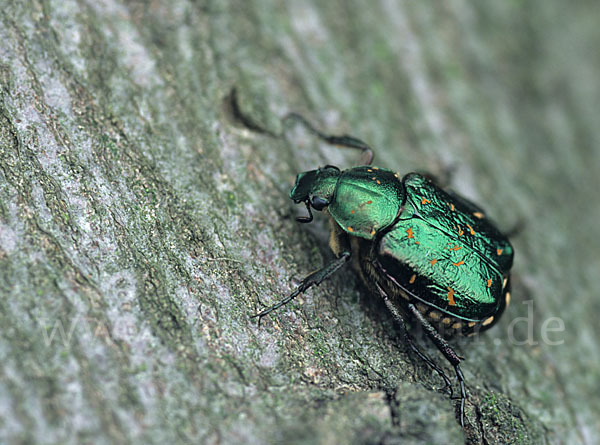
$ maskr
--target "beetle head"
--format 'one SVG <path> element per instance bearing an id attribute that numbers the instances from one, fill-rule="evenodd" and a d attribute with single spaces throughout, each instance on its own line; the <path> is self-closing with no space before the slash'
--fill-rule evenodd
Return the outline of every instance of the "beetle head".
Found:
<path id="1" fill-rule="evenodd" d="M 298 222 L 306 223 L 311 222 L 313 218 L 311 208 L 320 211 L 329 205 L 333 196 L 338 177 L 340 176 L 340 169 L 334 166 L 328 165 L 325 167 L 301 173 L 297 175 L 296 182 L 290 193 L 290 197 L 296 204 L 304 202 L 307 208 L 309 215 L 308 217 L 300 217 L 296 218 Z"/>

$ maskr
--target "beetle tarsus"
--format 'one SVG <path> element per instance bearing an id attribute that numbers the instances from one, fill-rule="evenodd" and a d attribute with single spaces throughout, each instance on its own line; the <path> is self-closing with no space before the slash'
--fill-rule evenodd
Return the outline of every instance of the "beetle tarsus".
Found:
<path id="1" fill-rule="evenodd" d="M 361 140 L 352 136 L 346 135 L 334 136 L 336 135 L 328 135 L 315 128 L 308 120 L 298 113 L 290 112 L 282 118 L 282 122 L 293 120 L 297 121 L 313 134 L 325 142 L 330 144 L 344 147 L 358 149 L 362 151 L 361 158 L 361 165 L 371 165 L 374 158 L 374 153 L 372 149 L 368 144 Z"/>
<path id="2" fill-rule="evenodd" d="M 245 113 L 240 106 L 237 89 L 234 85 L 230 92 L 224 99 L 224 106 L 227 113 L 233 121 L 254 132 L 267 135 L 271 137 L 277 137 L 277 134 L 257 122 L 253 116 Z"/>
<path id="3" fill-rule="evenodd" d="M 436 346 L 438 349 L 453 366 L 460 386 L 461 394 L 460 410 L 459 414 L 461 426 L 464 428 L 464 408 L 467 396 L 466 393 L 463 375 L 459 365 L 461 360 L 454 350 L 432 325 L 428 322 L 420 311 L 412 304 L 408 304 L 408 308 L 424 329 L 427 335 Z"/>
<path id="4" fill-rule="evenodd" d="M 459 415 L 461 427 L 464 428 L 464 411 L 466 399 L 467 398 L 466 393 L 465 386 L 464 377 L 461 370 L 458 364 L 454 366 L 454 367 L 459 383 L 461 394 L 460 408 Z"/>

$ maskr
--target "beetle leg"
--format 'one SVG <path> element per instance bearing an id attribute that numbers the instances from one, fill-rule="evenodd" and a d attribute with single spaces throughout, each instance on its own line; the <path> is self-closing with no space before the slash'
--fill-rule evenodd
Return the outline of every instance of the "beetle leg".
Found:
<path id="1" fill-rule="evenodd" d="M 452 189 L 447 188 L 443 190 L 449 195 L 456 201 L 462 204 L 469 212 L 474 213 L 479 213 L 485 215 L 486 213 L 479 205 L 459 194 Z"/>
<path id="2" fill-rule="evenodd" d="M 461 360 L 454 350 L 452 348 L 442 337 L 436 329 L 428 322 L 420 311 L 411 302 L 408 307 L 412 314 L 420 323 L 428 336 L 442 353 L 454 368 L 459 382 L 461 392 L 460 413 L 460 424 L 464 429 L 464 409 L 466 398 L 466 393 L 464 379 L 462 372 L 459 365 Z"/>
<path id="3" fill-rule="evenodd" d="M 524 229 L 526 224 L 524 220 L 525 219 L 520 219 L 515 223 L 513 223 L 513 226 L 508 229 L 504 234 L 506 237 L 511 238 L 516 236 L 523 232 Z"/>
<path id="4" fill-rule="evenodd" d="M 406 325 L 402 316 L 398 310 L 393 304 L 386 293 L 381 288 L 376 282 L 375 284 L 378 290 L 387 307 L 390 311 L 394 319 L 401 327 L 403 335 L 403 340 L 410 348 L 414 353 L 437 373 L 441 376 L 445 383 L 445 386 L 440 390 L 444 391 L 448 387 L 450 390 L 450 397 L 454 396 L 450 380 L 442 369 L 436 365 L 433 361 L 418 349 L 408 331 Z"/>
<path id="5" fill-rule="evenodd" d="M 317 129 L 301 115 L 293 112 L 286 115 L 282 120 L 284 122 L 288 120 L 295 120 L 301 124 L 313 134 L 323 141 L 333 145 L 336 145 L 344 147 L 358 149 L 362 151 L 361 158 L 361 165 L 369 165 L 373 162 L 374 154 L 370 146 L 361 140 L 348 135 L 334 136 L 325 134 Z"/>
<path id="6" fill-rule="evenodd" d="M 455 174 L 456 170 L 456 165 L 450 164 L 441 167 L 440 171 L 437 173 L 432 173 L 429 171 L 425 171 L 417 170 L 417 174 L 418 173 L 427 178 L 434 183 L 439 187 L 446 190 L 450 184 Z"/>
<path id="7" fill-rule="evenodd" d="M 287 304 L 295 298 L 299 294 L 307 290 L 314 285 L 318 285 L 329 277 L 338 270 L 351 258 L 351 252 L 342 252 L 338 258 L 320 269 L 312 273 L 303 279 L 302 281 L 291 294 L 279 302 L 250 317 L 251 318 L 259 317 L 258 323 L 260 327 L 261 318 L 277 309 Z"/>

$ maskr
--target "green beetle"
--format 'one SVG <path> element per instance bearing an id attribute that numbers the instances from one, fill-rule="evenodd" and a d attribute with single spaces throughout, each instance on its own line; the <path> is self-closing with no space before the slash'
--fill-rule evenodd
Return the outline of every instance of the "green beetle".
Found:
<path id="1" fill-rule="evenodd" d="M 365 165 L 342 171 L 331 165 L 299 174 L 289 196 L 292 200 L 306 205 L 309 216 L 297 218 L 299 222 L 307 223 L 313 220 L 311 209 L 326 212 L 330 218 L 330 246 L 336 257 L 334 261 L 305 278 L 292 294 L 280 302 L 254 316 L 262 317 L 287 303 L 310 287 L 321 283 L 349 261 L 371 291 L 382 298 L 403 330 L 405 342 L 430 366 L 439 373 L 450 388 L 450 382 L 443 370 L 417 349 L 406 329 L 404 317 L 418 320 L 426 333 L 454 368 L 460 385 L 461 397 L 459 412 L 460 423 L 464 428 L 464 407 L 466 396 L 463 377 L 459 364 L 461 360 L 444 338 L 454 334 L 473 335 L 494 325 L 510 301 L 510 283 L 509 272 L 512 266 L 514 251 L 508 239 L 485 216 L 480 208 L 455 193 L 443 190 L 428 177 L 418 173 L 410 173 L 402 177 L 392 171 L 372 166 L 373 152 L 366 143 L 348 136 L 328 136 L 317 130 L 300 115 L 293 114 L 288 116 L 297 120 L 321 139 L 334 144 L 362 150 Z"/>

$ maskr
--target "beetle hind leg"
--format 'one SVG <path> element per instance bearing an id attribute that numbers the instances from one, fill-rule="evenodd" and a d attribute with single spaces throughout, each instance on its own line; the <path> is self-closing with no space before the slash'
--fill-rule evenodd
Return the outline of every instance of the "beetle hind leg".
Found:
<path id="1" fill-rule="evenodd" d="M 424 329 L 427 335 L 454 368 L 460 388 L 460 407 L 459 412 L 460 424 L 464 429 L 464 409 L 467 396 L 466 395 L 465 382 L 464 377 L 460 368 L 460 363 L 461 359 L 447 342 L 440 334 L 427 320 L 419 310 L 412 304 L 408 304 L 408 308 Z"/>
<path id="2" fill-rule="evenodd" d="M 434 183 L 440 188 L 445 189 L 452 183 L 452 179 L 455 175 L 456 171 L 456 164 L 451 164 L 449 165 L 443 165 L 442 167 L 438 168 L 436 172 L 417 170 L 417 174 L 418 173 L 427 178 Z"/>
<path id="3" fill-rule="evenodd" d="M 451 383 L 445 372 L 434 362 L 417 348 L 408 332 L 406 325 L 402 316 L 398 310 L 391 301 L 383 289 L 376 282 L 375 284 L 376 288 L 390 311 L 394 319 L 401 327 L 403 335 L 403 340 L 415 354 L 439 375 L 443 379 L 445 383 L 444 387 L 439 390 L 442 391 L 449 389 L 451 399 L 453 396 L 453 392 Z"/>
<path id="4" fill-rule="evenodd" d="M 292 301 L 295 297 L 304 292 L 314 285 L 318 285 L 328 278 L 338 270 L 351 258 L 351 252 L 343 252 L 337 259 L 328 264 L 324 267 L 312 273 L 303 279 L 302 281 L 291 294 L 279 302 L 250 317 L 251 318 L 259 318 L 258 322 L 259 326 L 263 317 Z"/>

